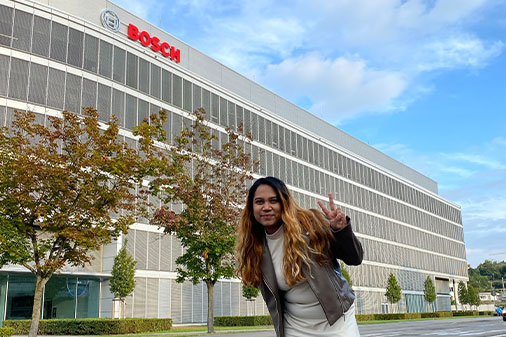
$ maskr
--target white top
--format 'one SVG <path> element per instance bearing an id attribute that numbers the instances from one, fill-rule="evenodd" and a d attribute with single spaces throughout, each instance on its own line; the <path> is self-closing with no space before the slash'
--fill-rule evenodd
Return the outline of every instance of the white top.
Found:
<path id="1" fill-rule="evenodd" d="M 307 281 L 298 282 L 294 287 L 289 287 L 285 281 L 283 270 L 283 251 L 284 233 L 282 225 L 274 234 L 266 234 L 268 247 L 271 253 L 277 284 L 279 289 L 285 292 L 284 297 L 284 312 L 284 322 L 285 334 L 287 337 L 296 336 L 313 336 L 317 337 L 328 336 L 336 336 L 340 330 L 339 324 L 330 325 L 327 320 L 322 307 L 310 287 Z"/>

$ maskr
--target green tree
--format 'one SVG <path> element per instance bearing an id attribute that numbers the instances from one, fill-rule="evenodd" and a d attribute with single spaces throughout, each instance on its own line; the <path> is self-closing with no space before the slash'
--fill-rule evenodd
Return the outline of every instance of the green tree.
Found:
<path id="1" fill-rule="evenodd" d="M 341 269 L 342 275 L 347 281 L 350 287 L 352 287 L 352 282 L 349 273 L 345 268 L 343 263 L 341 263 Z"/>
<path id="2" fill-rule="evenodd" d="M 136 192 L 148 168 L 146 160 L 119 138 L 119 129 L 114 118 L 101 128 L 96 110 L 87 107 L 80 116 L 64 110 L 61 118 L 48 116 L 47 127 L 36 122 L 36 115 L 31 112 L 15 112 L 15 118 L 10 128 L 1 128 L 0 136 L 0 265 L 15 264 L 23 266 L 34 274 L 36 279 L 31 325 L 29 336 L 36 336 L 38 329 L 43 288 L 54 273 L 66 266 L 84 266 L 92 261 L 91 253 L 126 231 L 145 204 Z M 143 139 L 141 144 L 148 146 L 149 140 Z"/>
<path id="3" fill-rule="evenodd" d="M 125 299 L 135 290 L 135 266 L 137 262 L 131 255 L 129 255 L 126 249 L 127 243 L 126 239 L 122 247 L 115 258 L 112 271 L 112 276 L 110 280 L 110 290 L 116 299 L 120 299 L 121 303 L 120 318 L 124 317 L 125 307 Z"/>
<path id="4" fill-rule="evenodd" d="M 243 144 L 250 141 L 250 137 L 242 136 L 227 128 L 227 134 L 221 134 L 221 143 L 204 118 L 205 110 L 199 109 L 194 112 L 192 125 L 183 130 L 180 136 L 175 138 L 173 146 L 166 146 L 153 161 L 154 165 L 159 171 L 159 177 L 151 182 L 152 192 L 159 196 L 164 203 L 181 204 L 182 211 L 177 215 L 165 205 L 156 212 L 152 223 L 164 227 L 166 233 L 175 234 L 184 248 L 184 254 L 176 259 L 178 276 L 177 281 L 189 280 L 195 284 L 202 280 L 207 286 L 208 294 L 208 315 L 207 320 L 208 332 L 214 332 L 214 284 L 221 278 L 231 278 L 234 274 L 233 256 L 235 241 L 235 228 L 247 190 L 246 183 L 252 178 L 250 171 L 253 165 L 248 154 L 243 149 Z M 139 130 L 141 134 L 163 131 L 163 110 L 159 118 L 153 116 L 151 126 Z"/>
<path id="5" fill-rule="evenodd" d="M 469 298 L 468 291 L 464 282 L 462 281 L 460 281 L 458 285 L 458 292 L 459 302 L 461 303 L 462 307 L 462 309 L 464 305 L 469 303 Z"/>
<path id="6" fill-rule="evenodd" d="M 259 294 L 259 289 L 251 286 L 247 286 L 243 285 L 242 288 L 242 293 L 243 297 L 245 297 L 247 301 L 247 314 L 250 315 L 250 309 L 249 311 L 250 304 L 248 303 L 251 303 L 255 301 Z M 255 312 L 253 312 L 253 315 L 255 315 Z"/>
<path id="7" fill-rule="evenodd" d="M 436 298 L 436 293 L 434 284 L 430 276 L 427 276 L 427 277 L 424 283 L 424 297 L 427 302 L 432 306 L 433 311 L 435 311 L 433 304 Z"/>
<path id="8" fill-rule="evenodd" d="M 401 288 L 398 283 L 396 278 L 393 273 L 390 273 L 388 280 L 385 296 L 390 303 L 393 308 L 393 304 L 399 302 L 401 298 Z"/>
<path id="9" fill-rule="evenodd" d="M 250 286 L 243 285 L 242 290 L 242 296 L 246 298 L 246 299 L 250 301 L 254 300 L 258 297 L 259 293 L 259 289 L 254 287 Z"/>
<path id="10" fill-rule="evenodd" d="M 478 290 L 473 287 L 472 285 L 468 285 L 468 291 L 467 289 L 468 295 L 468 304 L 472 305 L 470 306 L 475 306 L 475 309 L 480 305 L 481 301 L 480 299 Z"/>

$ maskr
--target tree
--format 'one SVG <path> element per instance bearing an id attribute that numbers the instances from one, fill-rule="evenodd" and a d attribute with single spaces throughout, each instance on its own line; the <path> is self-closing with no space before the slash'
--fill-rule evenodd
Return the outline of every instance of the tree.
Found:
<path id="1" fill-rule="evenodd" d="M 243 201 L 247 193 L 246 182 L 252 178 L 250 171 L 253 166 L 249 154 L 244 152 L 242 144 L 251 141 L 250 137 L 240 135 L 227 128 L 227 134 L 221 134 L 221 144 L 204 118 L 205 110 L 199 109 L 194 112 L 192 125 L 182 131 L 180 136 L 175 138 L 173 146 L 165 146 L 152 161 L 160 176 L 151 182 L 151 189 L 166 205 L 173 203 L 182 205 L 182 210 L 178 215 L 167 206 L 162 206 L 156 213 L 151 223 L 164 227 L 165 233 L 175 234 L 184 248 L 184 254 L 176 259 L 178 276 L 177 281 L 189 280 L 195 284 L 202 280 L 207 286 L 208 294 L 208 315 L 207 320 L 208 332 L 214 332 L 214 284 L 221 278 L 231 278 L 234 274 L 233 256 L 235 241 L 235 226 L 238 221 Z M 152 124 L 138 130 L 140 134 L 148 133 L 160 135 L 158 139 L 163 139 L 163 123 L 165 115 L 163 110 L 159 117 L 152 116 Z"/>
<path id="2" fill-rule="evenodd" d="M 396 277 L 392 274 L 394 273 L 390 273 L 388 280 L 387 287 L 385 295 L 388 300 L 391 304 L 393 308 L 393 304 L 399 302 L 401 298 L 401 288 L 398 283 Z"/>
<path id="3" fill-rule="evenodd" d="M 351 288 L 352 286 L 352 282 L 349 273 L 345 268 L 343 263 L 341 263 L 341 269 L 342 275 L 346 280 L 348 283 Z"/>
<path id="4" fill-rule="evenodd" d="M 427 276 L 427 277 L 424 283 L 424 297 L 426 301 L 430 304 L 431 304 L 433 311 L 435 311 L 434 309 L 433 302 L 435 301 L 436 297 L 436 293 L 434 284 L 430 276 Z"/>
<path id="5" fill-rule="evenodd" d="M 243 297 L 245 297 L 248 302 L 253 302 L 258 297 L 259 293 L 259 289 L 251 286 L 247 286 L 243 285 L 242 288 L 242 293 Z M 249 314 L 249 307 L 248 309 L 248 316 Z"/>
<path id="6" fill-rule="evenodd" d="M 469 303 L 469 300 L 468 291 L 464 282 L 462 281 L 460 281 L 458 285 L 458 293 L 459 301 L 462 305 L 462 306 Z"/>
<path id="7" fill-rule="evenodd" d="M 47 126 L 37 123 L 35 114 L 31 112 L 16 112 L 10 129 L 2 128 L 0 134 L 0 265 L 9 263 L 23 266 L 33 273 L 36 279 L 31 325 L 29 336 L 36 336 L 39 323 L 42 293 L 45 285 L 55 272 L 66 266 L 84 266 L 92 261 L 90 254 L 122 233 L 126 233 L 128 227 L 146 204 L 136 190 L 147 172 L 147 161 L 135 150 L 119 139 L 119 129 L 114 118 L 106 124 L 99 124 L 97 111 L 91 108 L 85 108 L 82 116 L 64 111 L 61 118 L 48 116 Z M 143 139 L 140 145 L 147 150 L 149 140 Z"/>
<path id="8" fill-rule="evenodd" d="M 115 257 L 112 272 L 112 276 L 110 280 L 110 289 L 115 298 L 120 299 L 121 303 L 120 318 L 124 316 L 125 308 L 125 298 L 133 292 L 135 288 L 135 266 L 137 262 L 126 250 L 127 240 L 125 241 L 117 256 Z"/>
<path id="9" fill-rule="evenodd" d="M 475 307 L 475 309 L 480 305 L 481 301 L 479 296 L 479 292 L 471 285 L 468 285 L 468 290 L 467 288 L 468 296 L 468 304 L 472 306 L 474 305 Z"/>

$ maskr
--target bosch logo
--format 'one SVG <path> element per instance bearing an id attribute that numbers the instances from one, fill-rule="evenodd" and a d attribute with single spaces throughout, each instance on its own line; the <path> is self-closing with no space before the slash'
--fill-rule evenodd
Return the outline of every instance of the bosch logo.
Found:
<path id="1" fill-rule="evenodd" d="M 114 32 L 118 32 L 120 28 L 120 21 L 118 17 L 113 11 L 109 10 L 104 10 L 101 15 L 101 19 L 103 26 L 113 31 Z"/>

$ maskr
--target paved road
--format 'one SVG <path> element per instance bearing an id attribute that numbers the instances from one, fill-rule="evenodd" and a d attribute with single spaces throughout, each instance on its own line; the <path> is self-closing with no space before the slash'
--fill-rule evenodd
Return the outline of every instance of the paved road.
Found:
<path id="1" fill-rule="evenodd" d="M 432 320 L 387 323 L 363 325 L 359 325 L 359 329 L 362 337 L 405 337 L 446 336 L 450 337 L 455 336 L 486 337 L 506 337 L 506 323 L 499 317 L 485 317 L 481 318 L 459 318 Z M 248 332 L 229 334 L 214 334 L 213 337 L 274 337 L 276 336 L 273 330 L 267 331 L 262 331 Z"/>
<path id="2" fill-rule="evenodd" d="M 506 323 L 499 317 L 484 317 L 482 318 L 460 318 L 433 320 L 400 322 L 369 325 L 363 325 L 359 326 L 361 337 L 399 337 L 432 336 L 461 336 L 484 337 L 506 337 Z"/>

